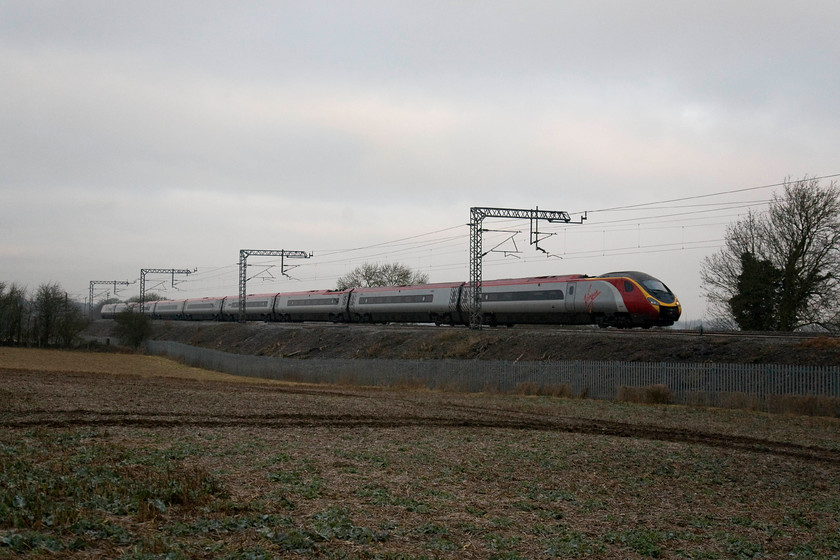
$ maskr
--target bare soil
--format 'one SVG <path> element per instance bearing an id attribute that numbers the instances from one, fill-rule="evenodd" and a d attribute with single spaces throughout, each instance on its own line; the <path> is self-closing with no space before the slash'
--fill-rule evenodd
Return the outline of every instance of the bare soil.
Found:
<path id="1" fill-rule="evenodd" d="M 250 380 L 196 369 L 158 358 L 129 354 L 93 354 L 0 348 L 0 558 L 434 558 L 830 558 L 840 554 L 840 420 L 825 418 L 775 416 L 751 412 L 508 395 L 467 395 L 419 390 L 306 385 Z"/>
<path id="2" fill-rule="evenodd" d="M 333 358 L 473 359 L 518 361 L 573 360 L 597 360 L 620 361 L 751 363 L 818 365 L 840 365 L 840 339 L 815 335 L 807 337 L 684 332 L 667 330 L 629 331 L 590 329 L 528 328 L 523 327 L 486 329 L 477 332 L 458 327 L 338 325 L 304 324 L 155 322 L 152 339 L 169 340 L 228 352 L 304 359 Z M 87 334 L 100 337 L 112 336 L 114 322 L 98 320 L 88 328 Z"/>

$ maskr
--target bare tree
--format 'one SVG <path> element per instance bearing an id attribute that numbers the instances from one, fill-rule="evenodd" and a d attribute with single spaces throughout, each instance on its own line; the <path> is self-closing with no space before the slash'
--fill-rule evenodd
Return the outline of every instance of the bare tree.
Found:
<path id="1" fill-rule="evenodd" d="M 14 284 L 8 286 L 0 281 L 0 344 L 20 344 L 25 342 L 25 335 L 28 311 L 28 303 L 26 299 L 26 290 Z"/>
<path id="2" fill-rule="evenodd" d="M 366 287 L 400 285 L 412 285 L 428 283 L 428 274 L 414 271 L 408 267 L 397 263 L 379 264 L 365 263 L 338 279 L 337 289 L 342 290 L 354 287 Z"/>
<path id="3" fill-rule="evenodd" d="M 85 307 L 77 302 L 65 300 L 65 303 L 59 315 L 56 325 L 55 335 L 59 344 L 65 347 L 70 347 L 74 342 L 79 334 L 85 329 L 89 322 L 85 311 Z"/>
<path id="4" fill-rule="evenodd" d="M 48 347 L 54 339 L 58 321 L 67 297 L 57 284 L 49 283 L 39 286 L 33 305 L 33 337 L 38 347 Z"/>
<path id="5" fill-rule="evenodd" d="M 756 279 L 745 278 L 745 255 L 766 263 L 781 274 L 775 297 L 772 322 L 779 330 L 788 331 L 815 324 L 833 330 L 838 329 L 838 312 L 840 308 L 840 202 L 840 190 L 833 180 L 826 188 L 820 185 L 819 180 L 806 178 L 795 181 L 786 181 L 781 193 L 775 193 L 768 209 L 765 213 L 749 213 L 746 218 L 728 227 L 724 247 L 717 253 L 705 259 L 700 269 L 707 299 L 711 303 L 713 320 L 734 322 L 732 302 L 742 302 L 744 294 L 740 293 L 739 286 L 752 285 Z"/>
<path id="6" fill-rule="evenodd" d="M 744 219 L 728 226 L 723 249 L 705 259 L 701 267 L 701 276 L 706 297 L 710 305 L 710 318 L 716 329 L 733 329 L 737 328 L 729 302 L 737 293 L 738 281 L 742 271 L 741 264 L 743 254 L 755 255 L 759 244 L 757 235 L 760 216 L 750 211 Z"/>
<path id="7" fill-rule="evenodd" d="M 69 346 L 75 338 L 85 327 L 87 323 L 81 305 L 69 299 L 68 294 L 56 283 L 47 283 L 40 286 L 32 303 L 32 317 L 31 338 L 39 347 L 47 347 L 53 345 L 60 345 Z"/>
<path id="8" fill-rule="evenodd" d="M 144 297 L 144 300 L 146 303 L 151 302 L 169 300 L 169 298 L 163 296 L 157 293 L 153 292 L 147 292 Z M 136 296 L 133 296 L 124 301 L 127 303 L 133 302 L 140 303 L 140 295 Z M 114 301 L 119 301 L 118 299 Z"/>

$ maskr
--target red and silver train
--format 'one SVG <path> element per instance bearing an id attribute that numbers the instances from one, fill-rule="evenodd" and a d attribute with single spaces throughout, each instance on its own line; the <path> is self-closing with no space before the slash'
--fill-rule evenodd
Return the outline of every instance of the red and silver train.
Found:
<path id="1" fill-rule="evenodd" d="M 592 324 L 622 328 L 664 326 L 671 326 L 681 316 L 681 306 L 673 292 L 661 281 L 645 273 L 633 271 L 610 273 L 595 277 L 583 275 L 552 276 L 484 281 L 481 286 L 482 323 L 490 326 L 522 324 Z M 321 321 L 363 323 L 401 322 L 447 324 L 469 324 L 470 316 L 467 301 L 468 284 L 461 282 L 417 285 L 358 288 L 339 291 L 322 290 L 251 295 L 246 296 L 246 319 L 251 320 L 276 321 Z M 153 319 L 230 321 L 239 319 L 239 297 L 235 296 L 145 302 L 142 311 Z M 102 318 L 113 318 L 118 312 L 129 310 L 129 304 L 105 304 L 101 311 Z"/>

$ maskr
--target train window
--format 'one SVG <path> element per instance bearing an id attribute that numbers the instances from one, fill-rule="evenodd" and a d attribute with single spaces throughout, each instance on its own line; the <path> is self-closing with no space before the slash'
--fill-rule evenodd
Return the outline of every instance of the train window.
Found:
<path id="1" fill-rule="evenodd" d="M 574 293 L 574 285 L 569 285 L 568 289 L 568 293 L 569 295 L 573 295 Z"/>
<path id="2" fill-rule="evenodd" d="M 633 283 L 628 280 L 624 280 L 624 291 L 627 293 L 633 292 L 634 288 Z"/>
<path id="3" fill-rule="evenodd" d="M 423 295 L 409 295 L 387 296 L 363 296 L 359 298 L 358 303 L 361 304 L 387 304 L 410 303 L 429 303 L 433 302 L 433 294 L 427 294 Z"/>
<path id="4" fill-rule="evenodd" d="M 650 279 L 643 281 L 642 285 L 654 296 L 661 301 L 668 304 L 673 303 L 676 299 L 673 293 L 661 281 L 654 279 Z"/>
<path id="5" fill-rule="evenodd" d="M 650 292 L 655 293 L 657 292 L 667 294 L 671 293 L 670 291 L 661 281 L 653 279 L 648 280 L 644 280 L 643 284 Z"/>
<path id="6" fill-rule="evenodd" d="M 288 300 L 287 304 L 289 307 L 302 306 L 337 305 L 338 303 L 338 298 L 313 298 L 309 299 Z"/>
<path id="7" fill-rule="evenodd" d="M 505 301 L 509 302 L 514 301 L 556 300 L 563 300 L 563 290 L 536 290 L 534 291 L 500 292 L 491 292 L 482 294 L 483 301 Z"/>

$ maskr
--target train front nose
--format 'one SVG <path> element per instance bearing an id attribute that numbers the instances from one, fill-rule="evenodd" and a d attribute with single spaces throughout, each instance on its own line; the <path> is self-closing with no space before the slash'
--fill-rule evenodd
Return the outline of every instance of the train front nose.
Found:
<path id="1" fill-rule="evenodd" d="M 660 319 L 664 322 L 668 322 L 673 323 L 677 321 L 681 315 L 681 307 L 678 301 L 675 301 L 673 305 L 660 305 L 659 311 L 660 315 Z"/>

